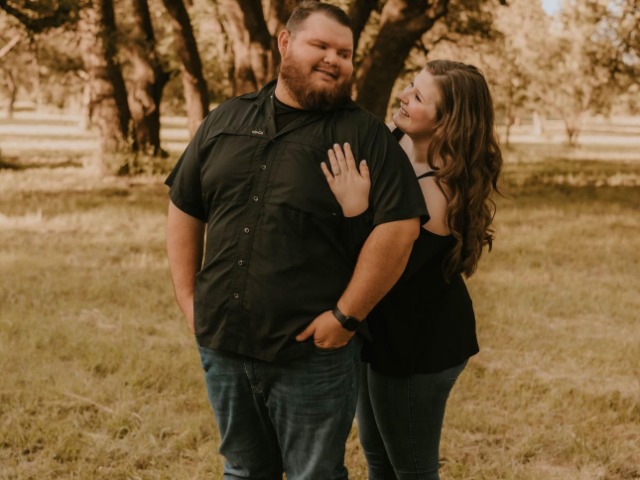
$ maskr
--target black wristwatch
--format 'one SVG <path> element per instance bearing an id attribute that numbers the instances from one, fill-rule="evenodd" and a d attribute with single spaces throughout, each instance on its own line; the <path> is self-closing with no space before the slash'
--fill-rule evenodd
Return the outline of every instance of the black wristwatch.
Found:
<path id="1" fill-rule="evenodd" d="M 344 315 L 336 305 L 332 312 L 335 317 L 340 323 L 342 327 L 349 331 L 354 332 L 360 327 L 361 323 L 359 320 L 354 317 Z"/>

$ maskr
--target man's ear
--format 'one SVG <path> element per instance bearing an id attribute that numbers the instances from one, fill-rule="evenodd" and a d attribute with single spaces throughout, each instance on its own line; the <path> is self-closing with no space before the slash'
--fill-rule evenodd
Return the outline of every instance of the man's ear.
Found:
<path id="1" fill-rule="evenodd" d="M 284 57 L 285 55 L 291 40 L 291 33 L 286 30 L 284 30 L 279 33 L 278 38 L 278 47 L 281 57 Z"/>

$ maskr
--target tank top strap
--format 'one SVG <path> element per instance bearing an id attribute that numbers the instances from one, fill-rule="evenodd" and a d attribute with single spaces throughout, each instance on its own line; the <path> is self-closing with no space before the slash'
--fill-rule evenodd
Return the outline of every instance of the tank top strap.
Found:
<path id="1" fill-rule="evenodd" d="M 404 135 L 405 133 L 401 130 L 398 128 L 396 128 L 391 132 L 397 141 L 401 141 L 400 140 Z"/>
<path id="2" fill-rule="evenodd" d="M 416 177 L 419 180 L 423 178 L 432 177 L 437 173 L 437 170 L 433 170 L 426 172 Z"/>

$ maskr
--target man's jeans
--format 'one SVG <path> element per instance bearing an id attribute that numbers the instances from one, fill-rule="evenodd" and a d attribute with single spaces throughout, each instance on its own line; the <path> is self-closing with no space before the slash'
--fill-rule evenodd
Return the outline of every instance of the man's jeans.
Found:
<path id="1" fill-rule="evenodd" d="M 460 365 L 437 373 L 412 375 L 407 377 L 393 377 L 375 371 L 367 364 L 363 364 L 357 416 L 360 439 L 368 465 L 368 480 L 438 480 L 440 438 L 447 399 L 456 380 L 467 364 L 466 361 Z"/>
<path id="2" fill-rule="evenodd" d="M 283 364 L 269 363 L 238 355 L 200 347 L 200 352 L 209 400 L 220 432 L 221 442 L 219 451 L 225 458 L 224 479 L 242 479 L 281 480 L 284 470 L 288 480 L 339 480 L 348 479 L 347 469 L 344 465 L 345 444 L 353 422 L 357 398 L 360 343 L 355 337 L 347 346 L 336 350 L 316 350 L 308 356 Z"/>

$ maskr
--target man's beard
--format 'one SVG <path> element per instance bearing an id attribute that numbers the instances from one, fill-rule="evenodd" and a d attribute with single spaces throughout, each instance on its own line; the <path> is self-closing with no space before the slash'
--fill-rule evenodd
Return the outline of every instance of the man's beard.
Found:
<path id="1" fill-rule="evenodd" d="M 323 111 L 331 110 L 341 106 L 350 98 L 351 90 L 351 78 L 336 83 L 335 87 L 327 88 L 319 88 L 313 84 L 307 76 L 298 67 L 295 59 L 289 58 L 283 58 L 280 66 L 279 81 L 282 81 L 291 95 L 304 110 Z"/>

